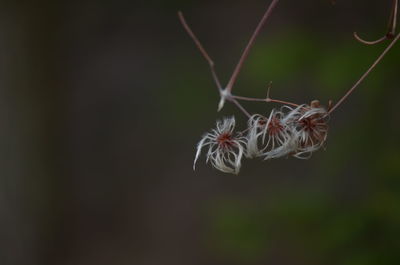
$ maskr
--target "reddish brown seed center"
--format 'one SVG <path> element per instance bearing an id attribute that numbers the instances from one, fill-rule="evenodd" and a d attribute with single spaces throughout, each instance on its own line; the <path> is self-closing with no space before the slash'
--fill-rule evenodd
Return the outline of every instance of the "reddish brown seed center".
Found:
<path id="1" fill-rule="evenodd" d="M 313 117 L 309 117 L 304 119 L 303 119 L 299 122 L 300 124 L 306 131 L 311 132 L 313 131 L 316 126 L 317 122 L 318 123 L 317 119 L 311 118 Z"/>
<path id="2" fill-rule="evenodd" d="M 327 125 L 323 119 L 318 115 L 314 115 L 299 121 L 300 126 L 309 134 L 310 138 L 310 139 L 307 140 L 312 140 L 314 143 L 317 142 L 323 141 L 324 137 L 325 139 L 327 129 Z"/>
<path id="3" fill-rule="evenodd" d="M 229 133 L 223 133 L 217 137 L 217 141 L 219 145 L 223 148 L 227 148 L 232 147 L 235 145 L 231 134 Z"/>
<path id="4" fill-rule="evenodd" d="M 283 126 L 280 121 L 280 120 L 274 117 L 273 117 L 268 125 L 268 131 L 270 135 L 276 135 L 282 132 L 283 130 Z"/>

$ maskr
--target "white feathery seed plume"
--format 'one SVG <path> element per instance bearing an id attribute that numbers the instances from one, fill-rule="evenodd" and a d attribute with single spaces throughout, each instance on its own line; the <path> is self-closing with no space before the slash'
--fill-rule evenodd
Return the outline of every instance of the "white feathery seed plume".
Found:
<path id="1" fill-rule="evenodd" d="M 265 151 L 262 155 L 265 160 L 282 157 L 288 155 L 293 152 L 296 148 L 297 144 L 297 137 L 294 136 L 295 132 L 292 127 L 287 124 L 284 119 L 285 115 L 283 111 L 277 111 L 273 109 L 269 117 L 266 125 L 263 132 L 263 143 L 264 143 L 266 136 L 268 140 L 264 148 Z"/>
<path id="2" fill-rule="evenodd" d="M 328 131 L 327 118 L 327 111 L 323 108 L 319 106 L 319 103 L 315 103 L 310 106 L 306 105 L 302 105 L 296 108 L 291 110 L 288 114 L 285 120 L 293 128 L 295 137 L 297 138 L 297 149 L 294 155 L 294 157 L 302 159 L 306 159 L 311 157 L 312 153 L 316 151 L 322 147 L 326 140 Z"/>
<path id="3" fill-rule="evenodd" d="M 216 129 L 214 129 L 210 132 L 205 134 L 197 145 L 197 150 L 194 162 L 193 168 L 195 171 L 195 166 L 203 148 L 207 146 L 208 150 L 206 156 L 206 162 L 210 162 L 215 168 L 223 172 L 228 173 L 238 174 L 241 166 L 241 160 L 245 151 L 246 142 L 244 137 L 234 135 L 235 121 L 234 117 L 230 117 L 216 122 Z"/>

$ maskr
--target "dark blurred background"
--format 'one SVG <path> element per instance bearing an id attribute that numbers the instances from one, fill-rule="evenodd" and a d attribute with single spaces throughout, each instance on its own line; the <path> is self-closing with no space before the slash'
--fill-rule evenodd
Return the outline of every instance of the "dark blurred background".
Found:
<path id="1" fill-rule="evenodd" d="M 328 146 L 305 161 L 292 158 L 269 161 L 245 160 L 239 176 L 220 173 L 204 163 L 202 156 L 195 173 L 192 169 L 195 146 L 201 135 L 213 127 L 216 119 L 234 114 L 243 129 L 246 121 L 234 107 L 227 105 L 220 113 L 216 112 L 218 97 L 207 65 L 179 23 L 175 12 L 181 10 L 217 64 L 216 68 L 223 80 L 228 79 L 239 56 L 270 0 L 242 1 L 190 1 L 186 0 L 114 1 L 21 1 L 0 1 L 0 265 L 94 265 L 112 264 L 125 265 L 230 264 L 341 265 L 400 264 L 400 161 L 399 90 L 400 42 L 396 45 L 384 60 L 331 118 Z M 387 43 L 370 47 L 362 45 L 351 38 L 354 30 L 367 39 L 376 39 L 385 33 L 391 1 L 339 1 L 333 6 L 329 0 L 309 1 L 281 1 L 265 27 L 244 67 L 234 91 L 243 96 L 264 97 L 268 81 L 273 81 L 272 97 L 306 104 L 316 98 L 325 104 L 331 99 L 335 101 L 355 82 L 385 47 Z M 244 104 L 253 113 L 268 113 L 275 104 Z"/>

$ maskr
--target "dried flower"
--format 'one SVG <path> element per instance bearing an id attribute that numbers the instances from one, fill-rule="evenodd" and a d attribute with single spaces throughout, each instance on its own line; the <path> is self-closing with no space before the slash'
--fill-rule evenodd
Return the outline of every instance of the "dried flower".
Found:
<path id="1" fill-rule="evenodd" d="M 201 153 L 202 147 L 208 146 L 208 151 L 206 157 L 206 161 L 211 163 L 215 168 L 223 172 L 228 173 L 238 174 L 241 166 L 241 160 L 245 151 L 246 142 L 244 137 L 234 135 L 235 121 L 234 117 L 226 118 L 221 121 L 217 121 L 215 130 L 214 128 L 210 133 L 206 133 L 198 144 L 197 146 L 197 150 L 194 162 L 193 169 L 195 169 L 195 165 Z"/>
<path id="2" fill-rule="evenodd" d="M 285 156 L 291 153 L 296 149 L 297 143 L 297 138 L 293 136 L 294 132 L 292 127 L 284 120 L 285 116 L 283 111 L 272 110 L 270 116 L 266 125 L 264 129 L 263 142 L 266 136 L 268 139 L 264 149 L 267 151 L 262 154 L 265 160 Z"/>
<path id="3" fill-rule="evenodd" d="M 327 119 L 328 115 L 327 111 L 322 107 L 320 105 L 318 101 L 313 101 L 310 106 L 306 105 L 302 105 L 296 108 L 289 112 L 285 120 L 292 127 L 294 131 L 293 135 L 297 138 L 297 149 L 294 156 L 298 158 L 308 158 L 311 156 L 312 152 L 316 151 L 322 147 L 326 140 L 328 131 Z"/>
<path id="4" fill-rule="evenodd" d="M 263 136 L 263 130 L 267 122 L 267 118 L 261 115 L 257 114 L 256 114 L 249 118 L 248 125 L 248 130 L 246 146 L 247 150 L 246 151 L 246 156 L 250 158 L 252 158 L 257 157 L 261 155 L 263 151 L 263 147 L 260 147 L 259 138 Z"/>
<path id="5" fill-rule="evenodd" d="M 293 131 L 291 127 L 287 125 L 283 119 L 285 114 L 281 111 L 277 111 L 273 109 L 270 114 L 269 119 L 260 115 L 253 115 L 249 121 L 249 128 L 247 147 L 247 153 L 249 157 L 263 156 L 265 160 L 285 156 L 292 152 L 296 147 L 296 137 L 293 137 Z"/>

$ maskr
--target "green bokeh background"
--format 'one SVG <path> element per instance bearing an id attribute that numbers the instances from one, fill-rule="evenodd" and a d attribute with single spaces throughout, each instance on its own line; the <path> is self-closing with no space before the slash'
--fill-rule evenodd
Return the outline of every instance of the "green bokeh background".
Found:
<path id="1" fill-rule="evenodd" d="M 229 104 L 217 114 L 218 96 L 206 64 L 178 22 L 176 11 L 181 10 L 216 63 L 216 68 L 222 79 L 227 81 L 240 54 L 269 1 L 70 1 L 40 1 L 0 1 L 0 162 L 0 265 L 87 264 L 235 264 L 340 265 L 400 264 L 400 130 L 398 110 L 399 90 L 400 43 L 396 45 L 365 81 L 331 117 L 329 138 L 325 150 L 317 151 L 310 160 L 283 159 L 270 161 L 245 160 L 239 176 L 223 174 L 204 164 L 204 156 L 193 173 L 192 166 L 195 146 L 201 135 L 213 127 L 216 119 L 234 114 L 241 128 L 247 125 L 244 116 Z M 281 1 L 259 37 L 233 91 L 241 96 L 264 97 L 269 81 L 273 81 L 271 96 L 303 104 L 318 98 L 324 105 L 330 100 L 336 101 L 350 88 L 389 43 L 366 47 L 352 39 L 353 30 L 369 39 L 378 38 L 384 33 L 391 1 L 337 1 L 335 6 L 328 1 Z M 244 103 L 251 113 L 267 113 L 277 105 L 258 103 Z"/>

